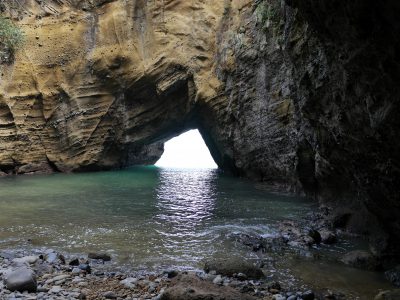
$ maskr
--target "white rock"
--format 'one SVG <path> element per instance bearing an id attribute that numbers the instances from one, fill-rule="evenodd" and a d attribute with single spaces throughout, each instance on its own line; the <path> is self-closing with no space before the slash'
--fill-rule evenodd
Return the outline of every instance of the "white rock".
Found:
<path id="1" fill-rule="evenodd" d="M 11 261 L 15 264 L 32 264 L 36 263 L 39 258 L 40 257 L 34 256 L 27 256 L 20 258 L 16 258 Z"/>
<path id="2" fill-rule="evenodd" d="M 223 281 L 222 277 L 220 276 L 222 275 L 219 275 L 215 277 L 213 281 L 214 284 L 221 285 Z"/>
<path id="3" fill-rule="evenodd" d="M 62 291 L 64 290 L 59 286 L 53 286 L 49 291 L 49 293 L 53 293 L 56 294 L 61 292 Z"/>

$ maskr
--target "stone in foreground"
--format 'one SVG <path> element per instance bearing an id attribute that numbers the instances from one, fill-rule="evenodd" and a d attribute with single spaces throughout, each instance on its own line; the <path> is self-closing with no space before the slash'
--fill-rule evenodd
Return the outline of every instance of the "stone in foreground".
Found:
<path id="1" fill-rule="evenodd" d="M 32 292 L 36 292 L 37 288 L 37 284 L 36 279 L 34 272 L 30 269 L 26 267 L 22 267 L 10 272 L 6 277 L 5 282 L 8 290 L 13 291 L 18 291 L 22 292 L 25 291 Z"/>
<path id="2" fill-rule="evenodd" d="M 254 279 L 259 279 L 264 277 L 264 274 L 261 269 L 255 266 L 251 263 L 240 259 L 230 258 L 232 259 L 211 260 L 206 262 L 204 269 L 207 273 L 211 271 L 216 271 L 216 273 L 222 275 L 232 277 L 240 273 L 245 274 L 247 278 Z"/>
<path id="3" fill-rule="evenodd" d="M 221 300 L 225 299 L 236 300 L 252 300 L 256 298 L 241 293 L 230 287 L 224 287 L 218 286 L 212 283 L 202 280 L 197 277 L 193 275 L 179 275 L 174 279 L 172 283 L 172 287 L 168 288 L 161 297 L 161 300 L 199 300 L 203 299 L 212 300 Z"/>

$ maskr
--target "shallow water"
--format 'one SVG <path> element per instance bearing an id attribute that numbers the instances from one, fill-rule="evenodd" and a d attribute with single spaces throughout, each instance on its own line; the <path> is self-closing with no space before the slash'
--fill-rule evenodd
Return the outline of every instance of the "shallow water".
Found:
<path id="1" fill-rule="evenodd" d="M 271 193 L 258 189 L 249 181 L 222 175 L 216 169 L 169 169 L 153 167 L 136 167 L 128 170 L 85 174 L 11 177 L 0 179 L 0 249 L 47 247 L 70 253 L 86 253 L 90 251 L 104 251 L 113 253 L 115 263 L 128 265 L 134 269 L 161 269 L 175 266 L 200 269 L 202 260 L 208 257 L 235 255 L 256 258 L 248 249 L 234 242 L 231 236 L 235 233 L 254 233 L 266 235 L 275 234 L 277 222 L 284 219 L 298 219 L 315 209 L 314 203 L 304 198 Z M 283 256 L 281 266 L 305 280 L 309 284 L 314 284 L 309 275 L 317 271 L 329 274 L 323 267 L 315 267 L 315 262 L 302 262 L 302 268 L 290 267 L 290 259 Z M 368 281 L 374 290 L 386 286 L 379 276 L 369 276 L 369 272 L 360 272 L 359 276 Z M 344 241 L 334 249 L 335 253 L 352 248 L 348 241 Z M 346 276 L 347 268 L 339 268 L 338 272 L 350 281 L 352 276 Z M 343 288 L 348 286 L 338 284 Z"/>

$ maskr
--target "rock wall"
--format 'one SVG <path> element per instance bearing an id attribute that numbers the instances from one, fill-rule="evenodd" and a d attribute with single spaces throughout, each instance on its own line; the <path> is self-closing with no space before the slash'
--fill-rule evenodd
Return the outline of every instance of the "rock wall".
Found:
<path id="1" fill-rule="evenodd" d="M 372 233 L 376 237 L 374 251 L 395 251 L 400 236 L 399 177 L 400 144 L 397 140 L 399 125 L 399 29 L 400 23 L 396 19 L 400 10 L 398 1 L 355 0 L 350 3 L 337 0 L 269 0 L 181 1 L 177 0 L 79 1 L 22 1 L 23 10 L 3 4 L 3 10 L 14 17 L 26 34 L 26 44 L 11 64 L 3 64 L 0 85 L 0 171 L 8 173 L 97 170 L 123 167 L 134 164 L 153 163 L 161 156 L 164 141 L 190 128 L 199 128 L 216 162 L 222 169 L 313 196 L 321 201 L 338 207 L 337 214 L 346 217 L 347 225 L 357 231 Z"/>

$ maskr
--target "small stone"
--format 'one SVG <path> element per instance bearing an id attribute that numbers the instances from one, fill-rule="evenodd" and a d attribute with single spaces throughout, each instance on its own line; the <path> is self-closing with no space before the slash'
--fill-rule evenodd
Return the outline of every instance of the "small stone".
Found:
<path id="1" fill-rule="evenodd" d="M 93 259 L 101 260 L 106 261 L 111 261 L 111 256 L 105 253 L 89 253 L 88 256 L 88 258 Z"/>
<path id="2" fill-rule="evenodd" d="M 247 278 L 246 274 L 242 273 L 238 273 L 236 276 L 236 278 L 242 281 L 248 280 L 247 279 Z"/>
<path id="3" fill-rule="evenodd" d="M 108 292 L 103 293 L 103 297 L 105 297 L 107 299 L 117 299 L 117 297 L 115 293 L 111 291 L 106 291 Z"/>
<path id="4" fill-rule="evenodd" d="M 50 289 L 42 286 L 41 286 L 37 288 L 37 292 L 39 293 L 43 293 L 41 292 L 46 293 L 49 291 L 49 290 Z"/>
<path id="5" fill-rule="evenodd" d="M 71 266 L 79 266 L 80 262 L 79 263 L 79 259 L 76 258 L 72 260 L 69 262 L 70 267 Z"/>
<path id="6" fill-rule="evenodd" d="M 86 264 L 81 264 L 79 265 L 79 269 L 80 269 L 90 274 L 91 273 L 91 269 L 90 265 Z"/>
<path id="7" fill-rule="evenodd" d="M 286 297 L 280 294 L 275 294 L 277 295 L 274 295 L 272 299 L 275 300 L 286 300 Z"/>
<path id="8" fill-rule="evenodd" d="M 80 283 L 79 281 L 78 286 L 83 287 L 89 286 L 88 285 L 88 283 L 84 281 L 81 282 Z"/>
<path id="9" fill-rule="evenodd" d="M 125 279 L 121 281 L 120 280 L 120 284 L 121 284 L 128 288 L 134 288 L 136 284 L 138 281 L 138 279 L 136 278 L 127 278 Z"/>
<path id="10" fill-rule="evenodd" d="M 49 263 L 54 263 L 57 259 L 57 255 L 58 257 L 57 253 L 53 252 L 50 252 L 45 255 L 45 260 Z"/>
<path id="11" fill-rule="evenodd" d="M 71 272 L 73 275 L 76 275 L 80 273 L 82 271 L 78 268 L 73 268 Z"/>
<path id="12" fill-rule="evenodd" d="M 56 294 L 61 292 L 62 291 L 64 290 L 59 286 L 53 286 L 49 291 L 49 293 Z"/>
<path id="13" fill-rule="evenodd" d="M 59 275 L 54 277 L 53 280 L 53 281 L 57 281 L 69 278 L 70 276 L 71 275 L 64 274 L 63 275 Z"/>
<path id="14" fill-rule="evenodd" d="M 317 230 L 311 229 L 310 229 L 308 233 L 308 234 L 313 240 L 316 244 L 320 244 L 322 239 L 320 234 Z"/>
<path id="15" fill-rule="evenodd" d="M 281 286 L 279 282 L 275 281 L 276 282 L 272 282 L 268 284 L 268 289 L 269 291 L 273 290 L 277 290 L 279 292 L 281 290 Z"/>
<path id="16" fill-rule="evenodd" d="M 173 278 L 177 276 L 179 273 L 178 271 L 174 270 L 170 270 L 165 273 L 167 273 L 167 277 L 169 278 Z"/>
<path id="17" fill-rule="evenodd" d="M 223 279 L 222 279 L 221 275 L 219 275 L 214 278 L 213 283 L 217 285 L 221 285 L 223 283 Z"/>
<path id="18" fill-rule="evenodd" d="M 322 243 L 327 244 L 332 244 L 336 243 L 337 239 L 337 237 L 335 233 L 331 231 L 327 230 L 322 230 L 320 231 L 321 239 Z"/>

